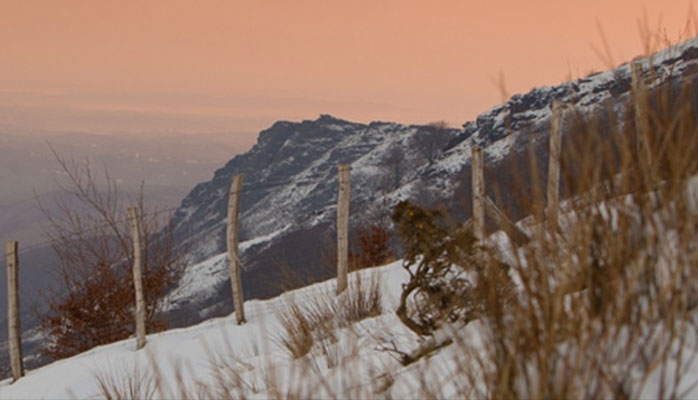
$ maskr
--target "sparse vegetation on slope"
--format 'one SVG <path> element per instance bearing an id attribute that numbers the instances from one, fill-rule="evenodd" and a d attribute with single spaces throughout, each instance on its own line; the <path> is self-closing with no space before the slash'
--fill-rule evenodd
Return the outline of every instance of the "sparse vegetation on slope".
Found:
<path id="1" fill-rule="evenodd" d="M 299 358 L 308 354 L 315 345 L 320 344 L 324 341 L 336 342 L 337 330 L 346 328 L 363 319 L 380 315 L 383 313 L 382 282 L 379 275 L 375 274 L 364 275 L 356 273 L 352 274 L 348 290 L 336 298 L 329 295 L 319 296 L 303 300 L 302 305 L 291 296 L 282 309 L 277 311 L 278 318 L 283 328 L 283 334 L 278 339 L 288 351 L 289 355 L 293 358 Z"/>
<path id="2" fill-rule="evenodd" d="M 476 321 L 477 341 L 457 329 L 444 326 L 445 333 L 454 338 L 456 374 L 449 378 L 469 383 L 460 396 L 494 398 L 594 398 L 683 397 L 698 385 L 698 377 L 687 369 L 698 355 L 695 345 L 697 331 L 698 278 L 698 179 L 698 126 L 694 82 L 669 81 L 655 89 L 637 86 L 620 116 L 611 107 L 605 115 L 570 114 L 569 122 L 574 124 L 575 134 L 569 136 L 565 158 L 565 184 L 569 193 L 575 194 L 566 201 L 559 230 L 549 223 L 540 183 L 536 156 L 530 152 L 532 200 L 527 203 L 529 218 L 524 222 L 533 240 L 521 249 L 512 244 L 484 245 L 474 280 L 446 280 L 457 287 L 445 292 L 443 276 L 436 274 L 422 274 L 422 285 L 432 293 L 450 293 L 456 300 L 440 300 L 438 304 L 449 304 L 476 298 L 483 302 L 479 314 L 464 321 Z M 433 226 L 434 214 L 402 204 L 395 212 L 397 221 L 413 221 L 403 235 L 408 248 L 407 267 L 417 263 L 417 271 L 437 259 L 441 268 L 461 268 L 469 253 L 461 253 L 455 259 L 442 249 L 458 235 Z M 513 298 L 501 291 L 496 265 L 507 263 L 510 277 L 515 283 Z M 436 327 L 422 316 L 418 334 L 432 334 Z M 438 397 L 442 392 L 427 384 L 425 395 Z M 414 321 L 400 318 L 413 329 Z M 408 284 L 402 297 L 414 288 Z"/>

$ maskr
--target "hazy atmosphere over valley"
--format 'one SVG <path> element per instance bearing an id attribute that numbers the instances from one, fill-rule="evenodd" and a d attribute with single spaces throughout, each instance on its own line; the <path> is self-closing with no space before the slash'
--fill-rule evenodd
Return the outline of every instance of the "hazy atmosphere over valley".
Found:
<path id="1" fill-rule="evenodd" d="M 0 282 L 0 398 L 442 398 L 504 398 L 691 397 L 698 394 L 698 161 L 693 157 L 698 133 L 698 14 L 691 0 L 518 0 L 190 1 L 0 0 L 0 239 L 7 244 Z"/>

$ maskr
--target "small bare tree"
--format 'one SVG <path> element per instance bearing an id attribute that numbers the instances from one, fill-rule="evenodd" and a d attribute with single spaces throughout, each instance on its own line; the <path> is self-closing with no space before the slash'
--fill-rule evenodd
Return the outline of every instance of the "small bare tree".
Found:
<path id="1" fill-rule="evenodd" d="M 156 312 L 168 289 L 176 282 L 183 265 L 180 257 L 174 246 L 172 230 L 163 223 L 162 213 L 146 212 L 142 184 L 135 199 L 126 198 L 105 168 L 103 175 L 95 173 L 88 160 L 83 163 L 62 159 L 52 148 L 64 179 L 57 182 L 63 195 L 50 207 L 39 201 L 39 205 L 48 222 L 44 230 L 59 263 L 57 267 L 58 285 L 47 297 L 48 313 L 42 319 L 40 330 L 47 336 L 42 351 L 44 355 L 57 359 L 69 356 L 99 345 L 130 337 L 134 331 L 134 292 L 133 277 L 130 271 L 133 258 L 133 250 L 125 211 L 127 206 L 137 205 L 142 216 L 143 266 L 143 281 L 146 304 L 146 321 L 150 332 L 166 328 L 165 322 L 156 318 Z"/>
<path id="2" fill-rule="evenodd" d="M 386 182 L 385 183 L 386 187 L 391 191 L 398 189 L 407 170 L 407 168 L 404 151 L 399 144 L 395 144 L 390 147 L 380 165 L 384 169 Z"/>
<path id="3" fill-rule="evenodd" d="M 452 138 L 453 136 L 450 129 L 445 121 L 431 122 L 418 132 L 417 132 L 413 139 L 413 145 L 421 154 L 430 166 L 433 164 L 437 157 L 444 149 Z"/>

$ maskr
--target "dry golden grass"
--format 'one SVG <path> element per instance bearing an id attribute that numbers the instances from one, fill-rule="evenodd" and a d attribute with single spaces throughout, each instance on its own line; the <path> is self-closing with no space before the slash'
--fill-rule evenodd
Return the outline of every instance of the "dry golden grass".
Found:
<path id="1" fill-rule="evenodd" d="M 458 342 L 472 360 L 459 364 L 460 377 L 476 386 L 484 385 L 483 397 L 502 398 L 633 398 L 649 394 L 659 397 L 679 397 L 698 382 L 685 382 L 685 362 L 696 357 L 696 349 L 685 344 L 696 338 L 695 308 L 698 303 L 698 210 L 695 206 L 696 182 L 693 178 L 698 170 L 698 125 L 691 84 L 670 81 L 660 87 L 650 90 L 642 86 L 632 94 L 625 114 L 618 118 L 610 111 L 602 118 L 598 115 L 570 115 L 568 119 L 576 132 L 570 137 L 564 161 L 566 190 L 574 195 L 566 201 L 559 230 L 551 229 L 545 216 L 542 190 L 533 190 L 530 228 L 533 232 L 532 243 L 506 256 L 518 288 L 517 302 L 503 303 L 495 293 L 489 297 L 486 316 L 480 320 L 485 342 L 477 348 Z M 484 255 L 490 266 L 504 258 L 500 250 L 489 248 Z M 542 187 L 533 174 L 532 186 Z"/>
<path id="2" fill-rule="evenodd" d="M 336 341 L 336 331 L 366 318 L 378 316 L 382 313 L 382 281 L 378 274 L 355 272 L 350 275 L 350 281 L 348 289 L 341 295 L 337 297 L 328 294 L 304 299 L 302 306 L 290 294 L 282 310 L 277 310 L 276 314 L 283 328 L 283 333 L 278 339 L 292 358 L 296 359 L 307 355 L 316 343 L 321 343 L 326 340 Z"/>

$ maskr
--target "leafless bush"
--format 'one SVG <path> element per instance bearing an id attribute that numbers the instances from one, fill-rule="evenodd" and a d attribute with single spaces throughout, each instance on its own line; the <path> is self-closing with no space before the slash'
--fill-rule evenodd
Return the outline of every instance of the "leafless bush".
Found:
<path id="1" fill-rule="evenodd" d="M 394 259 L 394 255 L 389 245 L 392 235 L 388 229 L 383 223 L 372 223 L 363 224 L 354 231 L 357 237 L 358 245 L 356 250 L 351 250 L 348 254 L 350 271 L 368 268 L 382 265 Z"/>
<path id="2" fill-rule="evenodd" d="M 47 295 L 48 313 L 42 317 L 40 329 L 47 337 L 41 352 L 45 355 L 57 359 L 79 353 L 95 346 L 126 338 L 134 332 L 133 310 L 135 297 L 131 271 L 133 252 L 125 211 L 127 205 L 136 206 L 142 219 L 143 261 L 143 281 L 146 304 L 146 323 L 150 332 L 165 329 L 165 322 L 156 317 L 159 304 L 172 284 L 176 282 L 183 266 L 178 252 L 174 247 L 172 232 L 163 221 L 168 215 L 157 213 L 149 213 L 146 209 L 142 187 L 136 199 L 127 199 L 106 169 L 102 177 L 94 172 L 89 162 L 79 163 L 66 161 L 54 153 L 65 179 L 57 182 L 65 196 L 56 199 L 53 208 L 40 204 L 48 223 L 44 230 L 59 261 L 57 272 L 59 288 Z"/>
<path id="3" fill-rule="evenodd" d="M 446 146 L 453 137 L 453 132 L 445 121 L 439 121 L 437 122 L 432 122 L 424 127 L 414 136 L 413 145 L 420 153 L 427 162 L 430 165 L 434 163 L 438 155 L 441 154 Z"/>
<path id="4" fill-rule="evenodd" d="M 506 303 L 511 296 L 511 283 L 508 278 L 508 266 L 504 263 L 492 261 L 486 266 L 483 258 L 476 256 L 476 240 L 469 226 L 447 224 L 444 210 L 427 210 L 404 200 L 397 205 L 392 216 L 405 250 L 403 266 L 410 273 L 410 281 L 404 284 L 397 315 L 406 326 L 419 335 L 430 335 L 444 324 L 459 322 L 466 323 L 482 315 L 489 306 L 490 285 L 497 300 Z"/>

